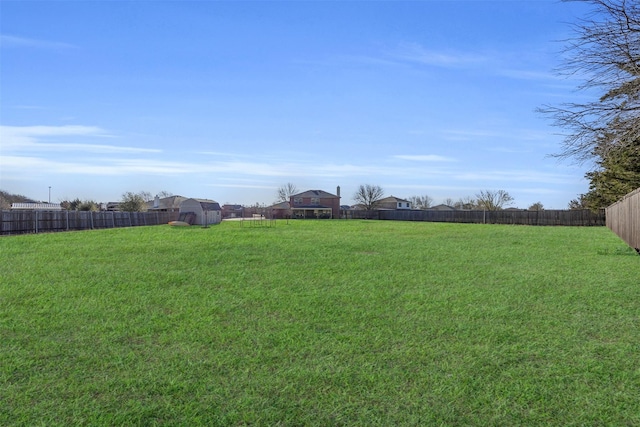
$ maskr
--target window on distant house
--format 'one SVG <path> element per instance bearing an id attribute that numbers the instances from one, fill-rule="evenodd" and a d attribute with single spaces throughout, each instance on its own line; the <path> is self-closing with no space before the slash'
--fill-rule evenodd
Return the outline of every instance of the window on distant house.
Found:
<path id="1" fill-rule="evenodd" d="M 311 200 L 311 205 L 317 205 L 321 204 L 319 202 L 320 199 L 316 197 L 312 197 Z"/>
<path id="2" fill-rule="evenodd" d="M 400 202 L 398 202 L 398 208 L 401 208 L 402 207 L 402 203 Z"/>
<path id="3" fill-rule="evenodd" d="M 303 199 L 299 197 L 295 198 L 294 199 L 294 205 L 301 205 Z"/>
<path id="4" fill-rule="evenodd" d="M 408 201 L 406 204 L 407 209 L 408 208 L 410 207 L 410 203 Z"/>

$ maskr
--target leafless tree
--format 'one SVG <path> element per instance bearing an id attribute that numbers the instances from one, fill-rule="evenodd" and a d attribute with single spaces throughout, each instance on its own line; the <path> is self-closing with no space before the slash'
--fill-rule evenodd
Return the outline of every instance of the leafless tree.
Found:
<path id="1" fill-rule="evenodd" d="M 471 197 L 467 196 L 462 198 L 461 198 L 451 206 L 455 207 L 457 209 L 462 209 L 471 210 L 476 208 L 478 204 L 476 200 Z"/>
<path id="2" fill-rule="evenodd" d="M 410 201 L 413 208 L 416 209 L 427 209 L 431 207 L 433 203 L 433 199 L 427 195 L 417 196 L 418 195 L 409 197 L 409 201 Z"/>
<path id="3" fill-rule="evenodd" d="M 513 197 L 509 195 L 509 193 L 503 190 L 499 190 L 495 191 L 491 190 L 483 190 L 476 194 L 477 204 L 478 208 L 490 211 L 500 210 L 514 201 Z"/>
<path id="4" fill-rule="evenodd" d="M 640 5 L 637 1 L 621 0 L 562 0 L 567 2 L 578 1 L 592 5 L 592 13 L 573 26 L 574 34 L 566 43 L 565 53 L 567 58 L 558 70 L 561 75 L 582 78 L 582 83 L 577 87 L 581 91 L 600 91 L 599 98 L 588 101 L 541 107 L 539 111 L 549 116 L 555 125 L 568 131 L 559 152 L 555 156 L 561 158 L 572 158 L 581 163 L 595 157 L 605 157 L 613 147 L 627 146 L 640 139 Z"/>
<path id="5" fill-rule="evenodd" d="M 277 202 L 284 202 L 289 201 L 291 196 L 299 192 L 295 184 L 289 182 L 277 188 Z"/>
<path id="6" fill-rule="evenodd" d="M 364 184 L 359 186 L 353 197 L 355 202 L 361 205 L 365 210 L 370 212 L 375 208 L 378 201 L 383 198 L 384 192 L 382 188 L 377 185 Z"/>

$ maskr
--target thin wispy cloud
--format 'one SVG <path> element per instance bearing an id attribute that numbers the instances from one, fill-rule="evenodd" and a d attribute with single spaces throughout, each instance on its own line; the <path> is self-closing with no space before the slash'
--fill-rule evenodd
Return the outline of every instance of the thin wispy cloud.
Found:
<path id="1" fill-rule="evenodd" d="M 67 142 L 67 138 L 76 138 L 80 137 L 89 138 L 96 137 L 103 138 L 114 137 L 102 128 L 92 126 L 68 125 L 66 126 L 0 126 L 0 139 L 2 139 L 2 148 L 5 153 L 13 152 L 38 151 L 66 151 L 100 153 L 154 153 L 161 152 L 161 150 L 135 147 L 118 146 L 114 145 L 85 143 Z M 60 139 L 64 141 L 50 141 Z"/>
<path id="2" fill-rule="evenodd" d="M 74 49 L 78 47 L 69 43 L 37 39 L 4 34 L 0 34 L 0 48 L 27 48 L 50 49 Z"/>
<path id="3" fill-rule="evenodd" d="M 489 139 L 507 139 L 511 140 L 516 139 L 522 141 L 537 141 L 547 139 L 552 132 L 542 131 L 532 129 L 512 128 L 505 128 L 501 130 L 485 129 L 478 129 L 444 129 L 440 131 L 443 138 L 449 141 L 469 141 Z"/>
<path id="4" fill-rule="evenodd" d="M 17 110 L 44 110 L 44 107 L 33 105 L 15 105 L 11 107 L 10 108 Z"/>
<path id="5" fill-rule="evenodd" d="M 225 188 L 232 188 L 255 189 L 265 189 L 272 190 L 276 187 L 267 185 L 262 185 L 254 184 L 256 185 L 248 184 L 233 184 L 215 183 L 211 183 L 213 184 L 208 184 L 206 185 L 210 187 Z"/>
<path id="6" fill-rule="evenodd" d="M 455 67 L 457 68 L 474 64 L 480 64 L 484 63 L 488 60 L 484 55 L 475 53 L 463 52 L 453 50 L 449 51 L 430 49 L 424 47 L 417 43 L 402 43 L 395 50 L 389 53 L 391 57 L 404 61 L 439 67 Z"/>
<path id="7" fill-rule="evenodd" d="M 505 68 L 497 70 L 497 73 L 505 77 L 522 80 L 541 81 L 555 81 L 561 79 L 551 71 L 532 70 L 522 69 L 509 69 Z"/>
<path id="8" fill-rule="evenodd" d="M 488 170 L 486 171 L 466 172 L 457 174 L 452 177 L 458 180 L 475 182 L 488 181 L 505 182 L 509 183 L 518 182 L 531 182 L 551 184 L 565 184 L 576 181 L 575 175 L 540 172 L 535 170 Z"/>
<path id="9" fill-rule="evenodd" d="M 436 67 L 456 69 L 471 68 L 489 74 L 516 80 L 547 82 L 557 81 L 562 78 L 552 71 L 553 61 L 542 53 L 536 52 L 527 54 L 521 50 L 516 51 L 504 50 L 476 51 L 472 52 L 452 49 L 429 48 L 415 42 L 401 43 L 393 50 L 386 52 L 386 55 L 396 61 Z"/>
<path id="10" fill-rule="evenodd" d="M 437 155 L 396 155 L 392 157 L 399 159 L 421 162 L 451 162 L 455 161 L 455 159 L 448 157 Z"/>

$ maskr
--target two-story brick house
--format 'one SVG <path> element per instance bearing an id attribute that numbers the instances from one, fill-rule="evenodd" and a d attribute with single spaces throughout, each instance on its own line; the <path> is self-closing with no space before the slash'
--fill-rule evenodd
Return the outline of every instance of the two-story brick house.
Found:
<path id="1" fill-rule="evenodd" d="M 320 190 L 310 190 L 290 196 L 290 204 L 291 214 L 293 218 L 308 219 L 325 218 L 329 219 L 334 218 L 340 218 L 340 187 L 338 186 L 336 195 Z"/>

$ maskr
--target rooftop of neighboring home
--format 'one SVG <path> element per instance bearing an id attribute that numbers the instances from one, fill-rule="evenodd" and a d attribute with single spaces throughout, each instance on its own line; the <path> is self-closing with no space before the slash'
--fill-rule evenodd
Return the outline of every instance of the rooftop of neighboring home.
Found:
<path id="1" fill-rule="evenodd" d="M 58 211 L 62 210 L 61 204 L 49 203 L 12 203 L 11 208 L 13 210 L 49 210 L 49 211 L 53 210 Z"/>
<path id="2" fill-rule="evenodd" d="M 286 201 L 284 202 L 280 202 L 269 206 L 269 208 L 274 209 L 290 209 L 290 202 Z"/>
<path id="3" fill-rule="evenodd" d="M 322 190 L 309 190 L 304 192 L 293 195 L 290 197 L 301 198 L 313 197 L 316 198 L 339 198 L 340 196 L 333 194 L 327 192 Z"/>
<path id="4" fill-rule="evenodd" d="M 403 199 L 392 195 L 390 196 L 389 196 L 379 200 L 379 202 L 385 203 L 386 202 L 410 202 L 409 200 Z"/>

